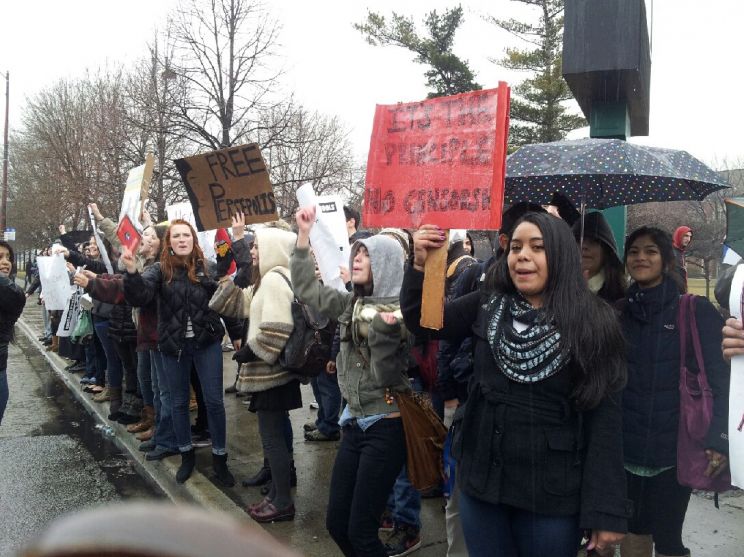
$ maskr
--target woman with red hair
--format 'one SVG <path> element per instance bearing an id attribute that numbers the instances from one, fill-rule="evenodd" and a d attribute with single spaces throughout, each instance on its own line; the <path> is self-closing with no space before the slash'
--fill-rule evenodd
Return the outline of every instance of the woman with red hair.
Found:
<path id="1" fill-rule="evenodd" d="M 226 440 L 226 419 L 222 389 L 223 367 L 221 342 L 224 332 L 219 315 L 208 307 L 210 298 L 217 288 L 217 283 L 207 274 L 206 261 L 193 228 L 187 221 L 178 219 L 171 222 L 162 246 L 160 262 L 148 267 L 141 275 L 137 270 L 135 259 L 130 250 L 125 250 L 121 257 L 127 272 L 124 278 L 124 290 L 127 301 L 133 306 L 143 306 L 156 299 L 158 310 L 158 348 L 162 355 L 165 372 L 171 390 L 173 422 L 177 443 L 183 460 L 176 476 L 177 482 L 183 483 L 190 477 L 195 465 L 195 455 L 191 437 L 189 414 L 189 399 L 190 369 L 194 366 L 201 382 L 206 405 L 212 441 L 213 465 L 217 480 L 223 485 L 230 487 L 234 485 L 234 479 L 227 467 Z M 229 331 L 234 341 L 239 338 L 239 332 Z"/>

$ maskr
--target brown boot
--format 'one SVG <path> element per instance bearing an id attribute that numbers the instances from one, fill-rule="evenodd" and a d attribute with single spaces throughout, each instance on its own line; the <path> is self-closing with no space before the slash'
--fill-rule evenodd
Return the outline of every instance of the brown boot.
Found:
<path id="1" fill-rule="evenodd" d="M 97 403 L 106 402 L 111 400 L 111 390 L 108 386 L 102 391 L 94 396 L 92 400 Z"/>
<path id="2" fill-rule="evenodd" d="M 142 441 L 149 441 L 154 436 L 155 430 L 154 426 L 151 426 L 150 428 L 136 435 L 136 439 Z"/>
<path id="3" fill-rule="evenodd" d="M 46 350 L 58 353 L 59 347 L 59 337 L 55 335 L 52 338 L 52 344 L 46 347 Z"/>
<path id="4" fill-rule="evenodd" d="M 620 545 L 620 551 L 621 557 L 652 557 L 653 553 L 653 541 L 651 535 L 639 535 L 628 533 L 623 539 Z"/>
<path id="5" fill-rule="evenodd" d="M 145 405 L 142 410 L 140 421 L 134 424 L 127 426 L 127 431 L 131 433 L 137 433 L 145 431 L 154 425 L 154 407 Z"/>

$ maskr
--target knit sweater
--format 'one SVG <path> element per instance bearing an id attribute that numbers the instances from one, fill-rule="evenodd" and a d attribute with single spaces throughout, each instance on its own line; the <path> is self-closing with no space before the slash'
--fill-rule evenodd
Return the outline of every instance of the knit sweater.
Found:
<path id="1" fill-rule="evenodd" d="M 279 356 L 294 327 L 291 310 L 294 294 L 282 275 L 291 281 L 288 266 L 290 253 L 296 237 L 293 233 L 273 228 L 266 228 L 257 230 L 256 237 L 260 250 L 259 263 L 260 280 L 258 286 L 252 285 L 242 290 L 229 280 L 222 281 L 210 302 L 210 308 L 224 316 L 249 319 L 247 343 L 258 360 L 241 365 L 241 382 L 245 383 L 241 389 L 247 392 L 261 392 L 287 383 L 299 377 L 282 369 L 278 362 Z"/>

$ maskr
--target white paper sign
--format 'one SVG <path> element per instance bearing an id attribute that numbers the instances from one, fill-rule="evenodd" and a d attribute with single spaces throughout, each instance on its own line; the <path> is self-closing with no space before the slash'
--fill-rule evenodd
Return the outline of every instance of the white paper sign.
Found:
<path id="1" fill-rule="evenodd" d="M 310 232 L 310 240 L 324 284 L 343 292 L 347 292 L 345 284 L 340 275 L 340 266 L 348 268 L 350 251 L 345 215 L 343 209 L 343 202 L 339 196 L 334 195 L 316 196 L 311 184 L 307 183 L 299 187 L 296 193 L 299 205 L 303 207 L 314 205 L 316 209 L 316 221 Z"/>
<path id="2" fill-rule="evenodd" d="M 80 301 L 83 291 L 81 287 L 77 286 L 72 286 L 72 293 L 64 311 L 56 334 L 60 337 L 69 337 L 74 330 L 78 322 L 81 310 Z"/>
<path id="3" fill-rule="evenodd" d="M 190 202 L 182 202 L 165 207 L 169 222 L 178 219 L 187 220 L 196 231 L 196 223 L 192 206 Z M 215 238 L 216 234 L 216 230 L 211 230 L 207 231 L 197 231 L 197 236 L 199 244 L 206 258 L 212 262 L 216 262 L 216 253 L 214 247 Z"/>
<path id="4" fill-rule="evenodd" d="M 100 253 L 100 256 L 107 270 L 108 274 L 114 274 L 113 269 L 102 239 L 98 231 L 95 219 L 92 212 L 90 208 L 88 208 L 89 218 L 93 231 L 93 235 Z"/>
<path id="5" fill-rule="evenodd" d="M 729 393 L 729 419 L 728 423 L 729 445 L 729 459 L 731 471 L 732 484 L 744 489 L 744 356 L 736 356 L 731 359 L 731 375 Z M 730 293 L 729 306 L 732 316 L 742 320 L 741 304 L 744 285 L 744 265 L 739 265 L 736 270 L 732 281 Z"/>
<path id="6" fill-rule="evenodd" d="M 37 261 L 43 296 L 45 306 L 47 310 L 65 310 L 71 291 L 70 281 L 66 266 L 64 255 L 58 254 L 50 256 L 41 256 L 37 257 Z"/>
<path id="7" fill-rule="evenodd" d="M 124 216 L 128 215 L 136 228 L 141 232 L 143 228 L 139 220 L 140 212 L 141 191 L 146 165 L 143 164 L 130 170 L 128 174 L 127 180 L 118 221 L 121 222 Z"/>

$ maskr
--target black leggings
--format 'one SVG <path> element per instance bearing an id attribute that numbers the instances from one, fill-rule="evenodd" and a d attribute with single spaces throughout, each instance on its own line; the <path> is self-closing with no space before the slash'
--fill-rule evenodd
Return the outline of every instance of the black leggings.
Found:
<path id="1" fill-rule="evenodd" d="M 628 495 L 634 504 L 634 513 L 629 522 L 629 532 L 641 535 L 652 535 L 657 553 L 667 555 L 686 555 L 688 551 L 684 546 L 681 539 L 684 520 L 691 493 L 690 488 L 679 485 L 676 478 L 676 467 L 652 477 L 642 477 L 627 472 L 628 488 Z"/>
<path id="2" fill-rule="evenodd" d="M 326 526 L 331 536 L 346 557 L 388 557 L 378 534 L 380 520 L 396 479 L 406 461 L 406 446 L 401 418 L 383 418 L 364 431 L 355 423 L 343 426 L 342 441 L 333 467 L 326 521 Z"/>

